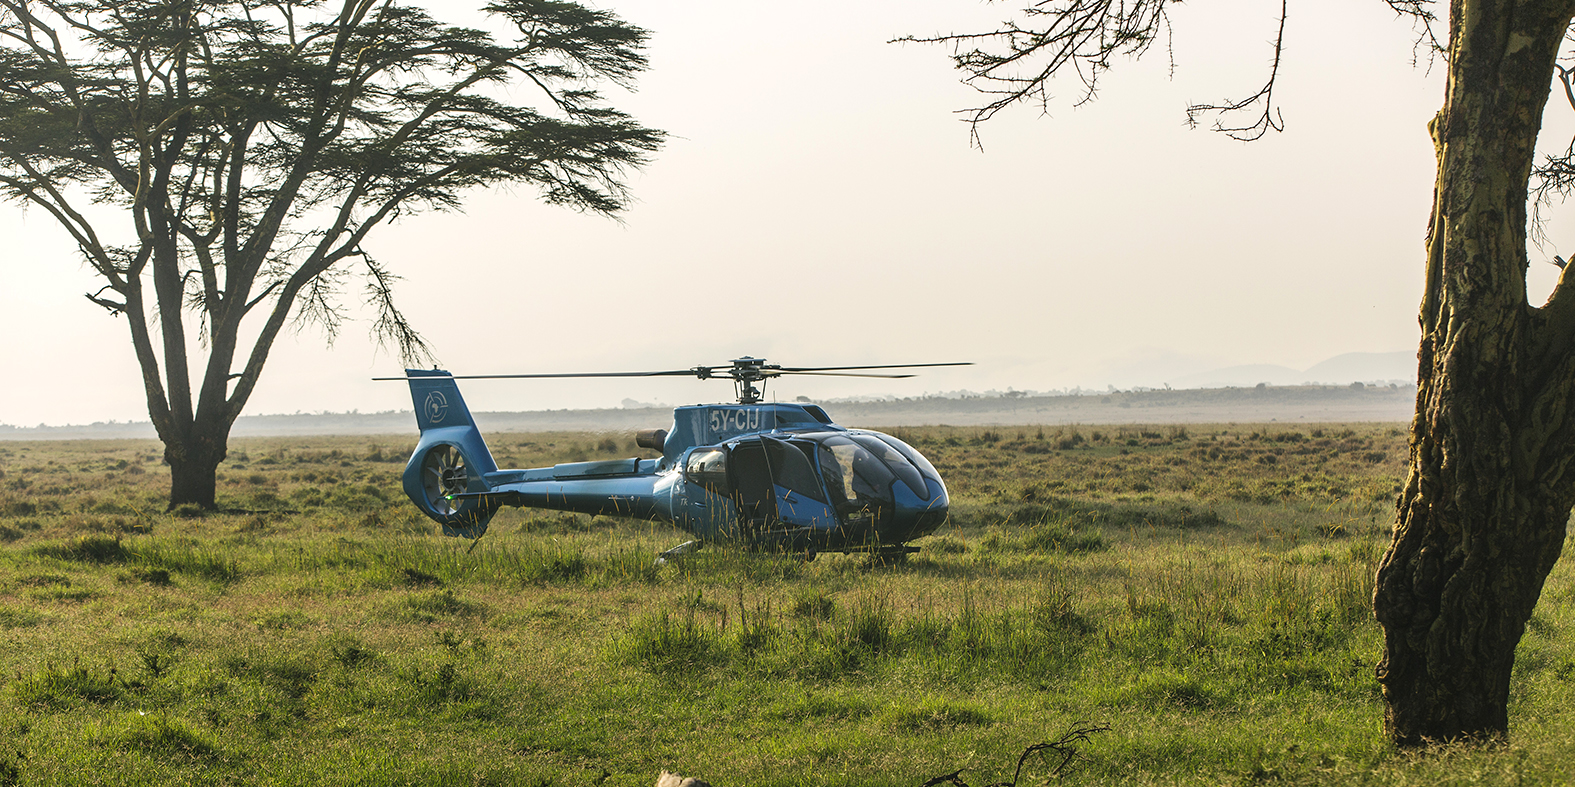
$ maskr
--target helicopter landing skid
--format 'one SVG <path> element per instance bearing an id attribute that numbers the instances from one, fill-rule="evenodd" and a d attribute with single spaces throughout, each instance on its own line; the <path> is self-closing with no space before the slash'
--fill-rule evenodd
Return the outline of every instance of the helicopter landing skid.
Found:
<path id="1" fill-rule="evenodd" d="M 696 540 L 691 540 L 682 543 L 666 551 L 659 553 L 655 561 L 655 566 L 661 566 L 666 564 L 671 560 L 676 559 L 696 550 L 703 546 L 703 542 Z"/>
<path id="2" fill-rule="evenodd" d="M 896 546 L 883 546 L 862 551 L 866 554 L 870 566 L 887 566 L 905 564 L 910 556 L 920 551 L 919 547 L 904 545 Z"/>

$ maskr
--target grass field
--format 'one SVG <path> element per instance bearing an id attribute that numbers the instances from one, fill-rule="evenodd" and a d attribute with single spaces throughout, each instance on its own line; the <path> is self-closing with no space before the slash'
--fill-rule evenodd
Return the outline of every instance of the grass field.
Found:
<path id="1" fill-rule="evenodd" d="M 891 429 L 935 462 L 953 493 L 953 518 L 906 565 L 872 566 L 860 557 L 826 555 L 813 562 L 709 548 L 680 563 L 655 568 L 653 557 L 684 535 L 653 523 L 516 510 L 502 512 L 479 543 L 444 538 L 404 500 L 397 479 L 414 438 L 292 438 L 235 440 L 221 475 L 221 502 L 236 513 L 163 512 L 169 474 L 154 442 L 0 442 L 0 786 L 89 784 L 650 785 L 664 768 L 722 785 L 909 785 L 952 773 L 971 786 L 1009 780 L 1025 747 L 1100 724 L 1056 781 L 1071 784 L 1568 784 L 1575 780 L 1575 582 L 1567 559 L 1556 568 L 1520 649 L 1513 687 L 1509 744 L 1412 757 L 1385 746 L 1374 669 L 1381 642 L 1368 603 L 1404 462 L 1404 433 L 1393 425 L 1233 426 Z M 628 435 L 506 434 L 491 439 L 502 467 L 636 454 Z M 1045 783 L 1061 758 L 1031 756 L 1021 783 Z"/>

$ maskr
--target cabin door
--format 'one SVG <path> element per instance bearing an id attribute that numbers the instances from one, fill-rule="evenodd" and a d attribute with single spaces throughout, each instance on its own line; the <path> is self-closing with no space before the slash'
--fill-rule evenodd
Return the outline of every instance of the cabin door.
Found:
<path id="1" fill-rule="evenodd" d="M 734 446 L 729 455 L 729 467 L 733 488 L 733 495 L 742 531 L 747 536 L 754 536 L 769 528 L 775 522 L 777 506 L 770 462 L 764 446 L 759 442 L 748 442 Z"/>
<path id="2" fill-rule="evenodd" d="M 836 514 L 830 505 L 812 459 L 813 447 L 803 448 L 797 443 L 765 436 L 758 440 L 736 445 L 731 451 L 730 462 L 735 499 L 738 503 L 740 520 L 747 533 L 757 534 L 765 530 L 806 528 L 831 529 L 837 526 Z"/>

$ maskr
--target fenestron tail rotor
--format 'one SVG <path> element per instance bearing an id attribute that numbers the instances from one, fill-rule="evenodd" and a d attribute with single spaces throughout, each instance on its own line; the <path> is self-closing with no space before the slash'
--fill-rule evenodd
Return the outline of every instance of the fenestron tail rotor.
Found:
<path id="1" fill-rule="evenodd" d="M 858 366 L 786 367 L 767 363 L 765 359 L 746 356 L 733 360 L 729 365 L 691 367 L 690 369 L 634 372 L 567 373 L 478 375 L 455 376 L 451 379 L 541 379 L 564 378 L 618 378 L 674 376 L 694 376 L 698 379 L 729 378 L 734 382 L 736 395 L 740 404 L 756 404 L 763 400 L 765 384 L 767 380 L 785 375 L 836 376 L 893 379 L 911 378 L 914 374 L 869 374 L 869 370 L 921 368 L 972 365 L 968 362 L 867 365 Z M 373 380 L 392 380 L 405 381 L 408 377 L 380 377 Z"/>
<path id="2" fill-rule="evenodd" d="M 435 513 L 446 516 L 458 512 L 458 503 L 448 496 L 465 492 L 468 486 L 469 475 L 462 453 L 454 445 L 440 444 L 429 450 L 423 460 L 421 470 L 422 487 L 428 504 Z"/>

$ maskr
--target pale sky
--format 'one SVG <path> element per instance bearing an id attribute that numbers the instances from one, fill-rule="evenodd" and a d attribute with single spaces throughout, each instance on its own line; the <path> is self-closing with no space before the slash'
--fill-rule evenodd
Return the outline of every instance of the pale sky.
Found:
<path id="1" fill-rule="evenodd" d="M 926 370 L 911 380 L 786 379 L 772 385 L 776 396 L 915 395 L 938 391 L 1161 385 L 1172 375 L 1249 362 L 1304 368 L 1341 353 L 1415 350 L 1425 227 L 1435 172 L 1425 125 L 1442 101 L 1442 70 L 1411 67 L 1411 29 L 1377 0 L 1293 2 L 1277 96 L 1288 128 L 1250 145 L 1182 124 L 1187 104 L 1249 94 L 1266 78 L 1278 1 L 1233 0 L 1176 7 L 1173 77 L 1162 49 L 1106 73 L 1099 100 L 1074 110 L 1075 84 L 1062 85 L 1047 117 L 1030 105 L 1008 110 L 983 129 L 984 150 L 974 149 L 955 111 L 976 102 L 939 47 L 885 43 L 896 36 L 984 27 L 1013 7 L 954 0 L 805 0 L 791 5 L 690 0 L 606 0 L 600 4 L 653 31 L 650 69 L 633 95 L 611 90 L 615 105 L 673 136 L 651 165 L 629 181 L 637 202 L 620 222 L 539 205 L 531 191 L 472 193 L 464 213 L 413 215 L 374 234 L 368 251 L 404 278 L 396 293 L 447 369 L 463 374 L 675 369 L 755 355 L 786 365 L 974 361 L 973 368 Z M 12 382 L 0 389 L 0 424 L 29 425 L 147 419 L 125 325 L 81 297 L 97 285 L 46 213 L 0 206 L 0 333 Z M 404 386 L 368 380 L 399 371 L 398 357 L 374 351 L 365 321 L 349 323 L 331 349 L 314 329 L 278 341 L 248 414 L 409 409 Z M 463 387 L 474 410 L 613 407 L 626 398 L 671 404 L 727 400 L 729 385 L 681 379 L 476 382 Z M 1541 301 L 1558 271 L 1540 260 L 1572 247 L 1532 250 L 1531 287 Z M 1570 109 L 1550 102 L 1549 125 L 1568 136 Z"/>

